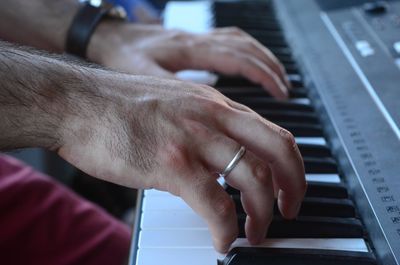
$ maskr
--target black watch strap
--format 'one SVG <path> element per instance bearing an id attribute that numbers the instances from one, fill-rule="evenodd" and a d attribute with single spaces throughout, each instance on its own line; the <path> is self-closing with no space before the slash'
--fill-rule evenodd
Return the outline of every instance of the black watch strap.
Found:
<path id="1" fill-rule="evenodd" d="M 110 11 L 111 7 L 106 7 L 102 6 L 98 7 L 92 5 L 87 1 L 81 8 L 75 16 L 67 34 L 66 45 L 66 52 L 86 59 L 86 53 L 88 44 L 90 40 L 92 34 L 103 17 Z"/>

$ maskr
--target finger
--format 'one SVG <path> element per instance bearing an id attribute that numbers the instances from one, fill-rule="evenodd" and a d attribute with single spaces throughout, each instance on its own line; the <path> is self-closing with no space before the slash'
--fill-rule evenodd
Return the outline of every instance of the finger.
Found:
<path id="1" fill-rule="evenodd" d="M 188 172 L 188 177 L 182 179 L 181 184 L 182 186 L 180 195 L 184 201 L 206 221 L 212 236 L 215 249 L 222 253 L 226 253 L 233 241 L 237 238 L 238 230 L 237 218 L 233 201 L 223 188 L 217 181 L 215 177 L 211 176 L 209 172 L 199 166 L 191 172 Z"/>
<path id="2" fill-rule="evenodd" d="M 237 111 L 228 111 L 217 117 L 220 125 L 228 136 L 244 145 L 259 158 L 268 163 L 271 169 L 273 178 L 279 188 L 278 205 L 283 216 L 287 218 L 293 218 L 297 215 L 306 190 L 306 185 L 303 161 L 292 134 L 276 125 L 267 121 L 258 115 L 253 113 Z"/>
<path id="3" fill-rule="evenodd" d="M 229 75 L 241 75 L 251 80 L 252 82 L 261 84 L 265 88 L 275 97 L 283 99 L 288 97 L 288 90 L 277 75 L 264 63 L 255 57 L 224 47 L 214 47 L 207 48 L 202 48 L 205 49 L 191 54 L 192 58 L 190 67 L 193 67 L 197 69 L 214 70 L 221 73 Z"/>
<path id="4" fill-rule="evenodd" d="M 287 76 L 286 70 L 283 65 L 275 55 L 266 47 L 249 34 L 242 30 L 236 27 L 229 27 L 216 29 L 212 32 L 213 35 L 220 37 L 220 41 L 224 45 L 226 45 L 252 54 L 260 59 L 270 67 L 281 79 L 285 83 L 287 87 L 291 88 L 292 86 Z M 230 39 L 226 39 L 227 35 Z"/>
<path id="5" fill-rule="evenodd" d="M 255 113 L 255 111 L 248 107 L 244 105 L 234 101 L 228 98 L 227 97 L 226 102 L 231 108 L 232 108 L 242 111 L 251 113 Z"/>
<path id="6" fill-rule="evenodd" d="M 264 63 L 270 67 L 272 71 L 274 71 L 276 75 L 278 75 L 282 82 L 290 88 L 290 83 L 287 77 L 286 71 L 281 63 L 273 54 L 270 50 L 265 47 L 260 43 L 250 36 L 228 36 L 224 35 L 222 36 L 216 36 L 212 39 L 217 43 L 214 45 L 218 45 L 232 48 L 233 49 L 253 56 L 259 59 Z"/>
<path id="7" fill-rule="evenodd" d="M 141 59 L 135 60 L 136 59 L 126 61 L 121 63 L 114 67 L 114 69 L 118 70 L 125 73 L 139 75 L 150 75 L 164 78 L 173 79 L 177 79 L 177 78 L 174 73 L 171 72 L 163 68 L 158 64 L 155 61 L 144 58 L 139 58 Z"/>
<path id="8" fill-rule="evenodd" d="M 163 68 L 154 62 L 154 63 L 149 64 L 145 71 L 144 72 L 145 75 L 149 75 L 154 76 L 171 79 L 178 79 L 175 75 L 175 74 Z"/>
<path id="9" fill-rule="evenodd" d="M 229 175 L 225 177 L 225 181 L 233 187 L 241 191 L 241 197 L 242 205 L 247 215 L 245 225 L 245 229 L 246 235 L 250 243 L 254 244 L 258 244 L 262 242 L 266 236 L 267 230 L 272 219 L 273 214 L 274 196 L 272 180 L 270 171 L 266 164 L 249 151 L 247 151 L 233 170 Z M 213 138 L 201 144 L 202 148 L 199 151 L 205 165 L 213 172 L 217 171 L 221 172 L 232 159 L 240 148 L 239 144 L 233 140 L 223 135 L 216 134 Z"/>

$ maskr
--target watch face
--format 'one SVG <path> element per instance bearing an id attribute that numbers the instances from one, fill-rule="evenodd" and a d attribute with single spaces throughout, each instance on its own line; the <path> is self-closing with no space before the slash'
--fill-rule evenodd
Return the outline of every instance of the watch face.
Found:
<path id="1" fill-rule="evenodd" d="M 125 9 L 121 6 L 115 5 L 117 6 L 112 6 L 107 15 L 110 17 L 125 20 L 127 20 L 127 13 Z"/>
<path id="2" fill-rule="evenodd" d="M 87 2 L 91 5 L 95 7 L 99 7 L 104 5 L 103 4 L 107 3 L 106 2 L 101 0 L 80 0 L 80 2 Z"/>
<path id="3" fill-rule="evenodd" d="M 125 9 L 121 6 L 116 4 L 110 3 L 113 1 L 93 0 L 79 0 L 80 3 L 86 3 L 94 7 L 99 8 L 104 8 L 107 12 L 107 17 L 112 18 L 127 20 L 127 13 Z"/>

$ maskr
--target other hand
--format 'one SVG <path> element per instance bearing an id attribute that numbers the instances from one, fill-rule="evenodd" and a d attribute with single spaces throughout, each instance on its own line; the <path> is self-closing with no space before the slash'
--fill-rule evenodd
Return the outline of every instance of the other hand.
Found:
<path id="1" fill-rule="evenodd" d="M 139 25 L 109 21 L 105 23 L 101 23 L 93 35 L 88 47 L 88 58 L 93 61 L 119 71 L 135 74 L 174 78 L 174 73 L 181 70 L 192 69 L 208 70 L 228 75 L 240 75 L 256 83 L 260 84 L 273 95 L 279 98 L 287 98 L 289 84 L 285 71 L 282 65 L 274 55 L 265 47 L 245 32 L 235 27 L 217 29 L 209 33 L 198 35 L 176 30 L 167 30 L 155 25 Z"/>

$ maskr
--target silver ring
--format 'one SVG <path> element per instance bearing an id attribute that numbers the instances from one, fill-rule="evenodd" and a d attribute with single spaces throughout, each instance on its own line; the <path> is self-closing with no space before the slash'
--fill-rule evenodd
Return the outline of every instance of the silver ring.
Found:
<path id="1" fill-rule="evenodd" d="M 224 178 L 229 175 L 239 162 L 240 160 L 244 155 L 246 151 L 246 148 L 243 146 L 242 145 L 237 153 L 236 153 L 234 157 L 225 168 L 223 171 L 224 172 L 219 173 L 219 176 Z"/>

